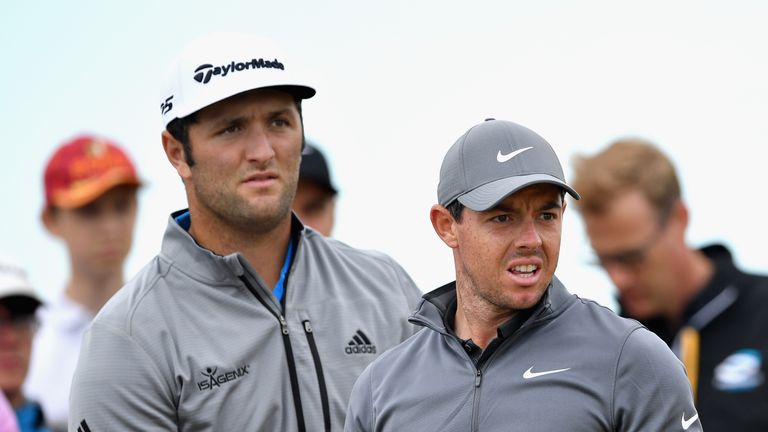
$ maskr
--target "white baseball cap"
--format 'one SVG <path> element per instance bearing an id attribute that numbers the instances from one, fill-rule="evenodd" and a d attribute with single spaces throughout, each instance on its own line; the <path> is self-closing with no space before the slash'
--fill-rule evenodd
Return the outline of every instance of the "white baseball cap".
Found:
<path id="1" fill-rule="evenodd" d="M 315 90 L 301 78 L 297 65 L 267 39 L 246 33 L 226 32 L 222 33 L 212 33 L 194 40 L 186 46 L 173 62 L 168 74 L 166 91 L 162 97 L 160 105 L 164 128 L 176 118 L 182 118 L 221 100 L 251 90 L 263 88 L 279 88 L 301 99 L 308 99 L 315 95 Z"/>
<path id="2" fill-rule="evenodd" d="M 29 301 L 24 302 L 25 313 L 32 313 L 42 303 L 28 280 L 26 271 L 20 266 L 11 260 L 3 257 L 0 260 L 0 300 L 12 297 L 22 297 Z"/>

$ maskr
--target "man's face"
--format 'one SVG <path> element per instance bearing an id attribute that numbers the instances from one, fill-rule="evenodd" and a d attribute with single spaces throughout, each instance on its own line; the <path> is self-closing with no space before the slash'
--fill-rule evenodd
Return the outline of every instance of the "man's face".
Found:
<path id="1" fill-rule="evenodd" d="M 27 374 L 30 358 L 32 337 L 34 332 L 34 315 L 17 316 L 12 318 L 9 312 L 4 307 L 0 305 L 0 388 L 8 397 L 9 401 L 13 404 L 20 402 L 23 398 L 21 394 L 21 388 Z"/>
<path id="2" fill-rule="evenodd" d="M 198 121 L 190 127 L 189 138 L 195 165 L 180 171 L 185 182 L 191 208 L 203 217 L 245 230 L 268 232 L 288 217 L 297 182 L 302 140 L 301 118 L 293 97 L 286 93 L 274 90 L 256 90 L 232 97 L 205 108 L 197 113 Z"/>
<path id="3" fill-rule="evenodd" d="M 559 187 L 548 184 L 537 184 L 523 189 L 508 197 L 490 211 L 478 212 L 465 208 L 460 223 L 454 223 L 453 228 L 456 240 L 454 254 L 459 290 L 474 297 L 474 302 L 484 304 L 497 312 L 506 313 L 531 308 L 539 301 L 552 279 L 557 265 L 561 239 L 562 218 L 565 207 Z"/>
<path id="4" fill-rule="evenodd" d="M 85 206 L 73 209 L 46 209 L 46 226 L 53 234 L 62 238 L 67 247 L 74 266 L 78 266 L 87 271 L 99 273 L 113 271 L 121 268 L 131 248 L 137 210 L 137 190 L 135 186 L 119 186 L 109 190 L 95 200 Z"/>
<path id="5" fill-rule="evenodd" d="M 584 223 L 594 251 L 599 261 L 617 288 L 624 311 L 628 315 L 638 319 L 647 319 L 664 313 L 669 306 L 676 303 L 670 301 L 674 295 L 676 282 L 674 278 L 676 263 L 674 251 L 674 236 L 670 234 L 669 221 L 661 221 L 658 213 L 640 191 L 631 191 L 620 196 L 610 203 L 603 213 L 584 213 Z"/>
<path id="6" fill-rule="evenodd" d="M 307 225 L 311 227 L 325 236 L 330 236 L 334 225 L 335 202 L 335 198 L 331 192 L 326 188 L 312 181 L 304 180 L 299 180 L 298 187 L 294 198 L 292 207 L 299 218 Z"/>

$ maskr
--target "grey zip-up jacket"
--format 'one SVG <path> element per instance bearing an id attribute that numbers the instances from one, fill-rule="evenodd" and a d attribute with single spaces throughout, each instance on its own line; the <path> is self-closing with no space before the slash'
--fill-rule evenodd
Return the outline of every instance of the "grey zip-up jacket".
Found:
<path id="1" fill-rule="evenodd" d="M 555 277 L 542 300 L 522 324 L 496 344 L 492 353 L 483 353 L 476 364 L 465 350 L 466 345 L 446 326 L 448 310 L 455 312 L 455 284 L 449 284 L 426 295 L 411 321 L 425 328 L 369 365 L 357 381 L 350 399 L 345 430 L 349 432 L 418 431 L 422 432 L 509 431 L 533 432 L 586 431 L 701 431 L 684 367 L 660 339 L 635 321 L 621 318 L 602 306 L 569 294 Z"/>
<path id="2" fill-rule="evenodd" d="M 389 257 L 381 253 L 357 250 L 305 227 L 293 217 L 295 254 L 287 279 L 283 308 L 241 255 L 218 256 L 198 246 L 188 233 L 171 216 L 159 254 L 107 303 L 94 320 L 84 340 L 70 395 L 69 431 L 304 431 L 342 430 L 347 401 L 356 378 L 373 359 L 417 331 L 406 319 L 418 304 L 421 293 L 403 269 Z"/>

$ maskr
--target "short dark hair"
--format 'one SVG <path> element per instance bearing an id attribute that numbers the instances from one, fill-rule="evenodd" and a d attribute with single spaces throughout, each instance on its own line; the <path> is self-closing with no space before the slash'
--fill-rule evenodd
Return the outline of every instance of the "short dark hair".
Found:
<path id="1" fill-rule="evenodd" d="M 450 203 L 445 207 L 449 212 L 453 218 L 456 222 L 461 223 L 462 216 L 465 206 L 456 199 Z"/>
<path id="2" fill-rule="evenodd" d="M 189 139 L 189 130 L 191 126 L 198 122 L 196 112 L 182 118 L 177 118 L 171 121 L 166 127 L 171 136 L 182 144 L 185 161 L 189 167 L 195 166 L 195 162 L 192 153 L 191 145 Z M 302 151 L 305 146 L 305 139 L 303 131 L 304 130 L 302 110 L 302 99 L 294 96 L 295 104 L 299 114 L 302 130 Z"/>
<path id="3" fill-rule="evenodd" d="M 184 155 L 185 161 L 191 168 L 195 163 L 192 154 L 189 139 L 189 130 L 191 126 L 197 122 L 196 112 L 182 118 L 177 118 L 173 120 L 167 125 L 166 129 L 171 135 L 175 139 L 181 143 Z"/>

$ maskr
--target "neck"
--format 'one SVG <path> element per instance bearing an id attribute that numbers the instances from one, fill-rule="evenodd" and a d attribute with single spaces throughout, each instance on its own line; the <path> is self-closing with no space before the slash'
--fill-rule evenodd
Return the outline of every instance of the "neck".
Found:
<path id="1" fill-rule="evenodd" d="M 94 315 L 98 312 L 101 308 L 124 284 L 123 272 L 121 266 L 111 271 L 103 272 L 95 272 L 79 268 L 74 264 L 71 270 L 71 277 L 65 290 L 65 295 L 71 299 L 84 307 Z"/>
<path id="2" fill-rule="evenodd" d="M 211 223 L 195 214 L 191 215 L 191 224 L 189 232 L 198 244 L 216 254 L 222 256 L 239 253 L 244 257 L 269 287 L 273 287 L 277 283 L 290 239 L 291 227 L 291 217 L 289 212 L 286 218 L 271 229 L 261 232 L 255 232 L 251 229 L 243 230 L 225 222 Z"/>
<path id="3" fill-rule="evenodd" d="M 510 319 L 516 313 L 508 310 L 501 310 L 470 295 L 463 295 L 462 291 L 459 287 L 457 282 L 457 305 L 455 319 L 455 332 L 458 337 L 462 339 L 471 339 L 476 346 L 485 349 L 492 340 L 497 337 L 497 328 Z"/>
<path id="4" fill-rule="evenodd" d="M 702 253 L 698 250 L 694 249 L 687 249 L 685 253 L 684 258 L 678 267 L 677 273 L 680 275 L 678 282 L 680 289 L 680 295 L 677 302 L 671 310 L 668 318 L 675 322 L 682 320 L 685 309 L 690 302 L 703 290 L 711 279 L 714 273 L 714 266 L 710 260 Z"/>
<path id="5" fill-rule="evenodd" d="M 5 397 L 7 398 L 8 402 L 12 407 L 13 409 L 17 409 L 23 406 L 27 402 L 21 390 L 17 389 L 12 391 L 5 391 Z"/>

